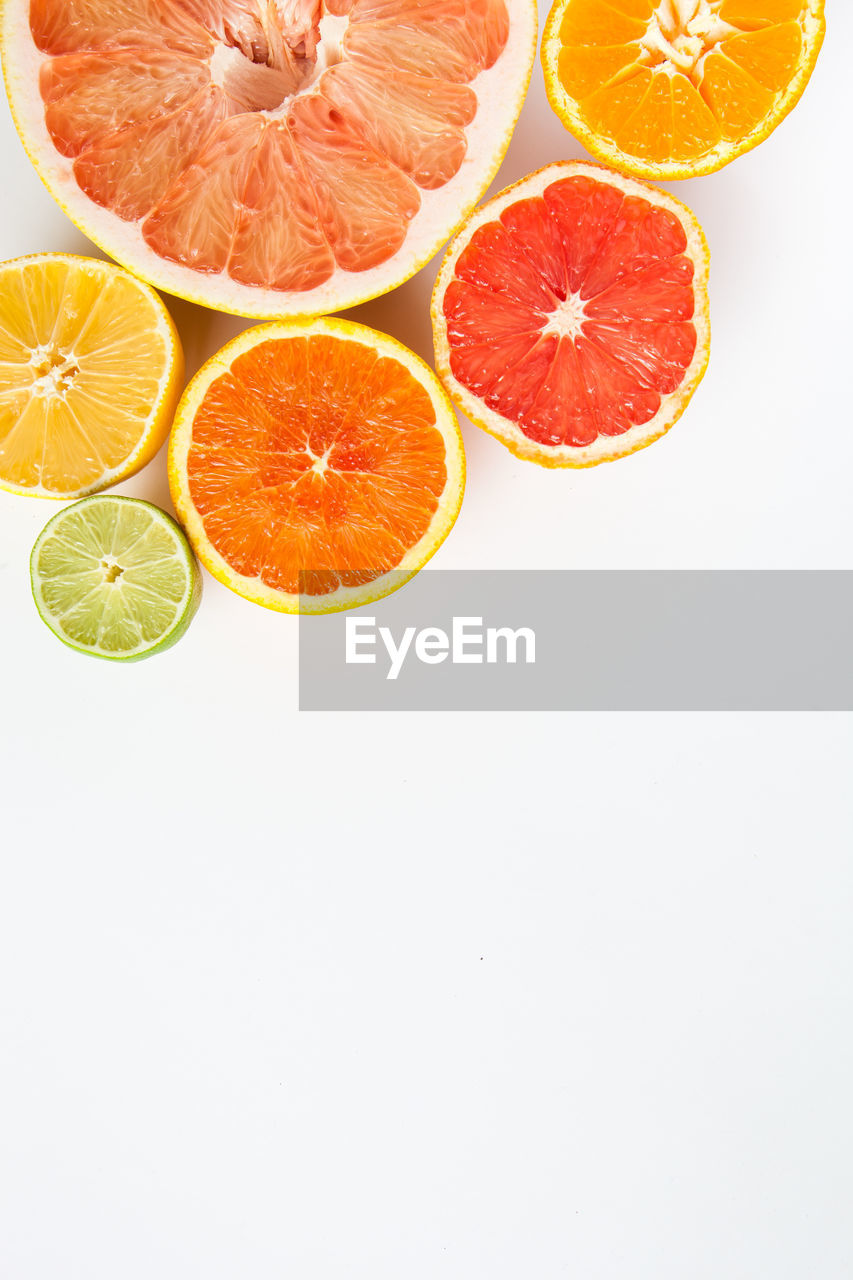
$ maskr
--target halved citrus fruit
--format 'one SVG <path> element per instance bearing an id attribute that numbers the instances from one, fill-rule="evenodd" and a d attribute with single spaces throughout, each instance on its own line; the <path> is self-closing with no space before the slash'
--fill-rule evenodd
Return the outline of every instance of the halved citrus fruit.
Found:
<path id="1" fill-rule="evenodd" d="M 114 264 L 70 255 L 46 253 L 0 263 L 0 485 L 19 494 L 67 500 L 109 486 L 134 473 L 152 458 L 166 439 L 183 380 L 183 355 L 176 329 L 162 301 L 151 288 Z"/>
<path id="2" fill-rule="evenodd" d="M 715 171 L 764 140 L 799 101 L 814 67 L 825 33 L 824 0 L 556 0 L 547 21 L 541 47 L 548 100 L 567 128 L 599 159 L 635 176 L 665 179 L 686 178 Z"/>
<path id="3" fill-rule="evenodd" d="M 624 456 L 656 440 L 679 418 L 705 371 L 709 357 L 708 248 L 697 219 L 684 205 L 664 192 L 592 164 L 567 162 L 550 165 L 494 197 L 471 216 L 445 255 L 433 294 L 432 311 L 437 369 L 458 408 L 521 457 L 549 466 L 583 467 Z"/>
<path id="4" fill-rule="evenodd" d="M 535 0 L 115 0 L 6 0 L 3 13 L 3 62 L 13 114 L 25 147 L 53 196 L 88 236 L 125 265 L 167 292 L 247 316 L 312 315 L 353 305 L 397 286 L 429 259 L 479 198 L 500 164 L 522 104 L 536 48 Z"/>
<path id="5" fill-rule="evenodd" d="M 394 340 L 367 327 L 338 319 L 322 319 L 307 323 L 280 322 L 249 329 L 222 349 L 191 381 L 178 408 L 170 444 L 169 479 L 176 510 L 200 559 L 217 579 L 241 595 L 270 608 L 286 612 L 325 613 L 353 607 L 385 596 L 408 580 L 433 554 L 451 529 L 461 505 L 465 466 L 461 436 L 453 408 L 436 376 L 420 358 Z"/>
<path id="6" fill-rule="evenodd" d="M 65 644 L 89 655 L 116 661 L 137 661 L 169 648 L 183 635 L 201 602 L 201 575 L 182 530 L 168 515 L 148 502 L 114 495 L 95 495 L 65 508 L 51 519 L 37 539 L 31 555 L 31 579 L 34 601 L 44 622 Z"/>

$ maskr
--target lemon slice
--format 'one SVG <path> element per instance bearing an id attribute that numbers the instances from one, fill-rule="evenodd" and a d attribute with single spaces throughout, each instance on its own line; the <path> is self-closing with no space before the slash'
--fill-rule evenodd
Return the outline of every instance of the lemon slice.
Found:
<path id="1" fill-rule="evenodd" d="M 148 657 L 173 645 L 184 633 L 197 609 L 201 595 L 201 574 L 185 537 L 178 525 L 159 508 L 140 500 L 112 495 L 89 497 L 60 511 L 50 520 L 35 543 L 31 557 L 31 581 L 35 604 L 45 624 L 67 645 L 82 652 L 110 660 L 133 661 Z"/>
<path id="2" fill-rule="evenodd" d="M 162 301 L 151 288 L 111 263 L 63 254 L 46 253 L 0 263 L 0 486 L 20 494 L 61 499 L 75 498 L 101 489 L 133 474 L 154 456 L 167 436 L 183 379 L 183 355 L 176 329 Z"/>

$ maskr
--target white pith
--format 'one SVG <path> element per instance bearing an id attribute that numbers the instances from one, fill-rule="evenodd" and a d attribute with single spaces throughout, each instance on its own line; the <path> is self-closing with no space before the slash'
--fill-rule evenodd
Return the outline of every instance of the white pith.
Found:
<path id="1" fill-rule="evenodd" d="M 734 142 L 723 138 L 711 148 L 690 160 L 651 161 L 623 151 L 613 139 L 589 126 L 581 104 L 565 90 L 559 76 L 560 28 L 569 0 L 554 0 L 542 36 L 541 55 L 548 99 L 563 122 L 598 160 L 638 177 L 660 180 L 689 178 L 715 172 L 765 139 L 794 108 L 807 86 L 825 34 L 824 0 L 803 0 L 799 20 L 803 45 L 799 68 L 790 83 L 775 95 L 774 105 L 752 130 Z M 641 51 L 637 64 L 657 75 L 686 76 L 697 89 L 701 85 L 705 61 L 728 36 L 742 34 L 742 30 L 723 21 L 719 14 L 723 0 L 660 0 L 640 41 Z M 625 79 L 632 71 L 630 67 L 613 77 L 613 84 Z"/>
<path id="2" fill-rule="evenodd" d="M 455 403 L 471 420 L 498 438 L 518 456 L 553 466 L 584 467 L 619 458 L 649 444 L 665 433 L 681 414 L 707 367 L 710 336 L 708 289 L 708 249 L 702 229 L 691 211 L 668 193 L 587 162 L 559 162 L 543 168 L 494 197 L 475 212 L 449 248 L 442 263 L 433 294 L 431 309 L 437 370 Z M 531 440 L 514 422 L 493 410 L 454 377 L 450 364 L 450 347 L 442 302 L 447 286 L 454 277 L 457 260 L 478 227 L 496 220 L 504 209 L 518 201 L 538 196 L 553 182 L 573 176 L 583 176 L 605 182 L 628 195 L 637 196 L 671 212 L 679 219 L 687 238 L 686 254 L 694 263 L 695 326 L 697 337 L 696 350 L 677 391 L 661 397 L 661 406 L 652 420 L 613 437 L 600 436 L 588 446 L 544 445 Z M 576 322 L 568 336 L 574 338 L 580 330 L 581 320 Z M 575 314 L 580 308 L 572 302 L 571 311 Z"/>
<path id="3" fill-rule="evenodd" d="M 739 34 L 739 30 L 723 20 L 719 13 L 725 0 L 663 0 L 653 12 L 646 32 L 640 42 L 645 55 L 644 62 L 648 65 L 662 64 L 665 70 L 686 74 L 696 86 L 701 82 L 703 63 L 708 54 L 727 38 Z"/>
<path id="4" fill-rule="evenodd" d="M 40 344 L 31 349 L 28 363 L 33 377 L 31 391 L 34 395 L 65 400 L 68 391 L 79 368 L 73 349 L 63 348 L 52 342 L 46 344 Z"/>
<path id="5" fill-rule="evenodd" d="M 323 14 L 318 25 L 318 38 L 313 60 L 296 66 L 286 64 L 281 67 L 250 61 L 237 45 L 217 42 L 209 62 L 211 83 L 225 89 L 233 97 L 245 97 L 245 110 L 260 110 L 270 118 L 285 118 L 293 99 L 309 91 L 328 67 L 335 65 L 344 58 L 343 39 L 350 22 L 349 15 Z"/>
<path id="6" fill-rule="evenodd" d="M 584 301 L 579 293 L 572 293 L 551 313 L 545 326 L 542 331 L 543 335 L 552 334 L 574 340 L 581 334 L 585 315 Z"/>
<path id="7" fill-rule="evenodd" d="M 393 338 L 365 326 L 333 317 L 323 317 L 310 321 L 283 321 L 250 328 L 226 345 L 196 375 L 188 385 L 178 407 L 169 444 L 169 481 L 173 502 L 197 555 L 216 579 L 248 599 L 280 612 L 324 614 L 351 608 L 380 599 L 401 587 L 430 559 L 449 533 L 461 507 L 465 478 L 465 458 L 461 434 L 453 407 L 436 375 L 423 360 Z M 318 333 L 364 344 L 403 365 L 427 392 L 435 412 L 435 424 L 445 443 L 446 482 L 428 530 L 391 571 L 363 585 L 338 588 L 335 592 L 314 597 L 284 592 L 268 586 L 261 578 L 239 574 L 208 540 L 203 520 L 192 500 L 187 477 L 187 465 L 195 414 L 212 382 L 228 371 L 237 357 L 264 340 L 310 336 Z M 305 451 L 313 460 L 312 470 L 321 475 L 326 471 L 327 456 Z"/>
<path id="8" fill-rule="evenodd" d="M 116 483 L 136 472 L 163 443 L 170 425 L 170 417 L 184 374 L 184 359 L 179 337 L 166 307 L 153 289 L 130 273 L 109 262 L 64 253 L 40 253 L 0 263 L 0 294 L 3 273 L 14 273 L 18 268 L 58 262 L 87 275 L 106 281 L 119 272 L 131 282 L 140 294 L 140 311 L 144 310 L 146 327 L 154 330 L 160 338 L 164 357 L 156 396 L 135 448 L 115 467 L 105 470 L 96 482 L 73 491 L 58 492 L 41 485 L 24 487 L 0 478 L 0 488 L 22 495 L 61 501 L 78 499 Z M 50 364 L 34 381 L 34 392 L 49 399 L 64 400 L 79 363 L 73 346 L 61 348 L 50 342 L 32 349 L 30 364 L 34 372 Z"/>
<path id="9" fill-rule="evenodd" d="M 268 290 L 242 284 L 223 274 L 200 273 L 164 260 L 144 242 L 140 224 L 124 222 L 88 198 L 78 187 L 70 159 L 59 155 L 47 130 L 38 84 L 39 68 L 45 58 L 35 46 L 29 31 L 29 0 L 5 0 L 2 18 L 2 53 L 8 96 L 18 131 L 42 180 L 75 224 L 107 253 L 161 290 L 231 313 L 260 318 L 311 316 L 351 307 L 395 288 L 426 263 L 464 220 L 494 176 L 504 156 L 527 89 L 536 49 L 537 11 L 534 0 L 506 0 L 510 23 L 507 45 L 495 64 L 469 83 L 478 100 L 476 116 L 466 130 L 467 153 L 457 174 L 441 188 L 420 191 L 421 205 L 409 225 L 405 243 L 389 260 L 365 272 L 349 272 L 338 267 L 325 283 L 305 292 Z M 338 18 L 324 28 L 321 24 L 323 66 L 333 64 L 344 27 Z M 219 61 L 223 75 L 228 69 Z"/>

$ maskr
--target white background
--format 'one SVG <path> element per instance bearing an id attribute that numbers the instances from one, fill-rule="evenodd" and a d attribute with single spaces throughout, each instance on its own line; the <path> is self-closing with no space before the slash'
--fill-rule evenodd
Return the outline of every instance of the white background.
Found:
<path id="1" fill-rule="evenodd" d="M 125 668 L 86 659 L 62 647 L 38 620 L 28 591 L 27 554 L 54 505 L 0 493 L 0 602 L 3 634 L 0 909 L 0 1275 L 3 1280 L 520 1280 L 849 1280 L 853 1273 L 851 962 L 851 721 L 846 715 L 300 715 L 296 709 L 297 621 L 251 606 L 207 578 L 202 608 L 185 639 L 167 655 Z M 710 370 L 686 416 L 666 438 L 633 458 L 579 474 L 540 471 L 465 424 L 470 480 L 459 524 L 433 563 L 442 567 L 851 567 L 850 76 L 853 18 L 849 0 L 829 0 L 830 35 L 802 104 L 763 146 L 717 175 L 670 187 L 701 216 L 712 247 L 713 349 Z M 2 257 L 47 249 L 95 252 L 51 202 L 2 111 Z M 497 188 L 550 161 L 584 154 L 548 110 L 539 66 Z M 397 292 L 354 313 L 430 356 L 428 300 L 435 265 Z M 174 303 L 191 370 L 244 323 Z M 169 505 L 164 453 L 121 491 Z"/>

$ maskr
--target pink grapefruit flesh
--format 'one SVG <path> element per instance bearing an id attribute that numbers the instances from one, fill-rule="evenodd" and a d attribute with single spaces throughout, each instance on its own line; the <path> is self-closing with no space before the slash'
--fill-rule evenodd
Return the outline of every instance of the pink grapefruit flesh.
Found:
<path id="1" fill-rule="evenodd" d="M 187 271 L 195 277 L 201 301 L 211 292 L 200 277 L 223 277 L 211 299 L 254 290 L 258 309 L 299 310 L 299 298 L 257 301 L 258 294 L 301 295 L 310 311 L 315 293 L 341 273 L 364 275 L 392 260 L 423 256 L 423 238 L 448 233 L 477 196 L 502 156 L 529 74 L 528 44 L 536 22 L 529 0 L 127 0 L 10 0 L 4 36 L 13 61 L 33 68 L 38 86 L 22 83 L 27 68 L 18 64 L 10 77 L 12 101 L 27 99 L 15 114 L 27 145 L 30 116 L 41 114 L 32 148 L 38 168 L 72 215 L 87 202 L 99 210 L 95 229 L 110 228 L 121 259 L 168 288 Z M 463 197 L 436 210 L 428 197 L 455 181 Z M 337 305 L 347 305 L 358 284 L 326 290 Z M 501 68 L 514 112 L 497 109 Z M 163 264 L 164 280 L 143 266 L 146 260 Z"/>

